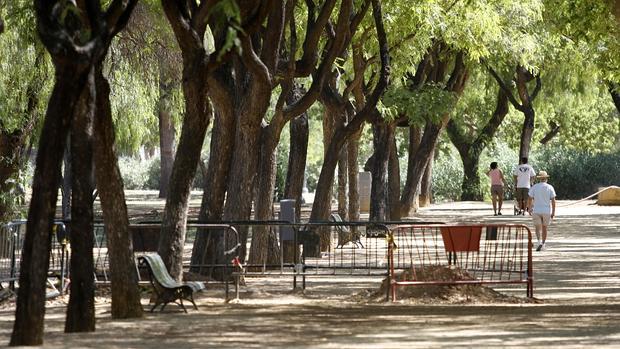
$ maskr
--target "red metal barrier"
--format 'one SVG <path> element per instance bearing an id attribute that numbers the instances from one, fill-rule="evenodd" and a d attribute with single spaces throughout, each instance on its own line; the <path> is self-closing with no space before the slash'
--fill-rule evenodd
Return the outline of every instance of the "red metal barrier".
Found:
<path id="1" fill-rule="evenodd" d="M 429 285 L 488 284 L 526 284 L 526 297 L 533 297 L 532 242 L 531 232 L 527 226 L 508 224 L 491 224 L 487 225 L 402 225 L 391 229 L 388 250 L 390 289 L 392 300 L 396 300 L 396 288 L 404 286 Z M 415 274 L 427 268 L 441 266 L 461 269 L 470 276 L 471 280 L 419 280 Z M 410 270 L 411 279 L 398 280 L 395 272 Z"/>

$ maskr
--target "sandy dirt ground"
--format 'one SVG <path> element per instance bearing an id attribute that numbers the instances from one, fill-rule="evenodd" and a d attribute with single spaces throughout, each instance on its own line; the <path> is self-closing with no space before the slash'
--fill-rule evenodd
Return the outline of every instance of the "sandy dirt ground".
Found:
<path id="1" fill-rule="evenodd" d="M 309 278 L 306 291 L 292 291 L 292 276 L 248 278 L 239 300 L 225 303 L 222 287 L 214 287 L 198 297 L 199 310 L 190 310 L 186 315 L 175 305 L 169 305 L 164 312 L 146 313 L 144 318 L 136 320 L 111 320 L 108 298 L 99 298 L 97 304 L 97 332 L 82 334 L 66 334 L 62 333 L 66 308 L 61 301 L 51 302 L 46 312 L 45 348 L 437 348 L 460 347 L 548 347 L 583 348 L 620 347 L 620 207 L 593 205 L 593 201 L 577 202 L 559 201 L 557 218 L 553 223 L 546 251 L 534 252 L 535 302 L 514 304 L 502 303 L 448 304 L 373 303 L 361 302 L 354 295 L 368 289 L 378 289 L 381 279 L 374 277 L 341 278 Z M 449 222 L 490 223 L 523 223 L 531 226 L 530 217 L 512 216 L 512 202 L 505 203 L 504 216 L 493 217 L 490 203 L 464 203 L 438 204 L 421 210 L 416 218 Z M 7 344 L 13 327 L 14 308 L 4 306 L 0 311 L 0 334 Z M 495 289 L 503 293 L 524 297 L 525 292 L 521 286 L 502 286 Z M 147 310 L 148 297 L 142 301 Z"/>

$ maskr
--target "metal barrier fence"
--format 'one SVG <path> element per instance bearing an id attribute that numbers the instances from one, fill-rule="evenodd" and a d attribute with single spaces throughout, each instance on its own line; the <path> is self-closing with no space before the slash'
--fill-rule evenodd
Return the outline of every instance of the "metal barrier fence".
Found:
<path id="1" fill-rule="evenodd" d="M 206 269 L 223 271 L 225 275 L 234 275 L 237 294 L 239 290 L 238 277 L 290 276 L 295 289 L 300 279 L 304 289 L 307 277 L 336 275 L 389 277 L 391 298 L 396 299 L 396 287 L 421 285 L 525 283 L 527 296 L 533 297 L 531 233 L 525 225 L 470 225 L 404 224 L 400 222 L 338 222 L 294 223 L 279 221 L 231 221 L 216 223 L 188 222 L 183 257 L 184 267 L 201 274 Z M 18 279 L 22 242 L 25 231 L 25 222 L 16 222 L 0 228 L 0 281 L 12 283 Z M 64 224 L 57 222 L 50 259 L 50 275 L 59 276 L 64 289 L 65 274 L 68 274 L 68 251 L 63 236 Z M 279 261 L 270 263 L 248 263 L 252 238 L 267 231 L 278 240 L 272 246 L 278 246 Z M 157 250 L 161 222 L 131 225 L 135 255 Z M 95 224 L 94 230 L 95 246 L 93 252 L 97 280 L 107 282 L 109 278 L 109 265 L 104 225 Z M 415 275 L 428 266 L 445 266 L 466 271 L 472 280 L 421 280 Z M 201 238 L 208 237 L 221 244 L 217 250 L 227 252 L 208 259 L 192 259 L 192 251 Z M 398 279 L 396 272 L 410 269 L 412 278 Z M 227 297 L 230 278 L 224 278 Z M 233 274 L 231 267 L 237 268 Z"/>
<path id="2" fill-rule="evenodd" d="M 11 291 L 15 289 L 15 282 L 19 279 L 21 258 L 26 228 L 26 221 L 15 221 L 10 223 L 0 226 L 0 288 L 8 287 Z M 52 244 L 50 255 L 48 277 L 53 278 L 57 278 L 61 290 L 57 290 L 55 284 L 50 281 L 47 284 L 53 289 L 47 296 L 52 296 L 63 293 L 65 289 L 65 282 L 69 275 L 69 257 L 70 251 L 67 247 L 68 238 L 65 223 L 58 221 L 53 224 Z"/>
<path id="3" fill-rule="evenodd" d="M 390 263 L 390 289 L 392 300 L 396 300 L 396 288 L 406 286 L 429 285 L 486 284 L 526 284 L 526 297 L 533 297 L 533 277 L 531 232 L 525 225 L 503 225 L 413 225 L 399 226 L 392 229 L 388 252 Z M 468 277 L 461 280 L 442 280 L 417 276 L 436 266 L 446 266 L 450 268 L 457 268 L 467 273 Z M 409 271 L 400 276 L 396 275 L 400 271 Z"/>

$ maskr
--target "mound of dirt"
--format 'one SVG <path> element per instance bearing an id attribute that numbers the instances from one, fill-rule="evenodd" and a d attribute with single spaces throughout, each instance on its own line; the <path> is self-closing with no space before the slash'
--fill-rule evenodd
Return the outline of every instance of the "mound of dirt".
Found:
<path id="1" fill-rule="evenodd" d="M 401 302 L 419 304 L 453 304 L 476 303 L 525 303 L 533 301 L 527 298 L 516 297 L 503 294 L 483 285 L 417 285 L 413 286 L 398 286 L 396 295 L 397 301 Z M 475 280 L 465 271 L 458 268 L 450 268 L 443 266 L 430 266 L 423 269 L 417 268 L 415 271 L 415 280 L 422 281 L 442 281 Z M 378 290 L 368 290 L 360 294 L 356 295 L 355 300 L 359 302 L 381 302 L 392 301 L 385 298 L 389 291 L 389 285 L 387 277 Z M 412 270 L 408 270 L 396 275 L 397 280 L 414 280 Z"/>

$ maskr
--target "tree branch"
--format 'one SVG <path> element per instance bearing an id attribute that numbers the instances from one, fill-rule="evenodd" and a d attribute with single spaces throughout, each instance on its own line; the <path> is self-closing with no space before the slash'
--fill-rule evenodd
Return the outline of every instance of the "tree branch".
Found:
<path id="1" fill-rule="evenodd" d="M 518 110 L 522 112 L 526 109 L 520 104 L 518 102 L 515 98 L 511 90 L 507 87 L 502 79 L 495 71 L 490 65 L 486 65 L 488 70 L 495 79 L 500 87 L 504 92 L 513 106 Z"/>
<path id="2" fill-rule="evenodd" d="M 313 75 L 313 79 L 312 84 L 305 95 L 284 110 L 285 118 L 293 118 L 299 115 L 310 107 L 318 97 L 324 83 L 332 68 L 334 62 L 344 49 L 348 34 L 349 15 L 352 9 L 352 0 L 342 0 L 337 23 L 336 35 L 322 61 Z"/>
<path id="3" fill-rule="evenodd" d="M 112 38 L 122 30 L 124 29 L 128 22 L 131 16 L 131 14 L 136 5 L 139 0 L 115 0 L 110 6 L 106 12 L 105 16 L 105 20 L 107 25 L 109 38 Z"/>
<path id="4" fill-rule="evenodd" d="M 540 74 L 538 74 L 535 76 L 536 82 L 536 84 L 535 88 L 530 97 L 531 101 L 534 101 L 541 89 L 541 81 Z"/>
<path id="5" fill-rule="evenodd" d="M 550 130 L 540 141 L 541 144 L 545 145 L 554 137 L 559 133 L 560 129 L 560 125 L 557 125 L 554 121 L 550 121 L 549 126 L 550 124 Z"/>
<path id="6" fill-rule="evenodd" d="M 272 79 L 268 69 L 265 65 L 256 54 L 253 47 L 250 37 L 248 35 L 244 35 L 240 37 L 242 49 L 241 58 L 244 63 L 248 69 L 257 79 L 271 88 L 272 83 Z"/>
<path id="7" fill-rule="evenodd" d="M 278 59 L 280 52 L 280 46 L 284 32 L 285 22 L 285 4 L 283 0 L 274 1 L 275 4 L 269 12 L 268 20 L 265 35 L 266 40 L 263 40 L 263 46 L 261 50 L 261 59 L 262 61 L 268 69 L 270 73 L 274 73 L 277 66 Z"/>
<path id="8" fill-rule="evenodd" d="M 336 2 L 335 0 L 326 0 L 316 21 L 317 22 L 310 23 L 310 11 L 314 9 L 314 4 L 312 0 L 307 0 L 309 16 L 308 14 L 308 28 L 303 45 L 303 54 L 301 59 L 296 64 L 296 76 L 301 77 L 310 75 L 318 59 L 318 45 L 322 33 L 330 17 Z"/>

